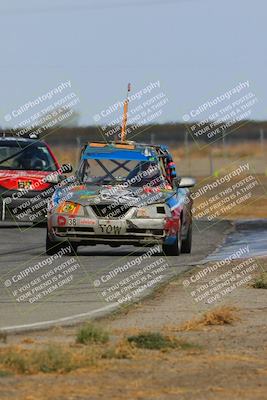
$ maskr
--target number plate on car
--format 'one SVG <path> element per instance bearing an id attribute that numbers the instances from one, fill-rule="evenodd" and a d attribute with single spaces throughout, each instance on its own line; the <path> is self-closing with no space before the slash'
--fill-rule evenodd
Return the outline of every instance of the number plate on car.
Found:
<path id="1" fill-rule="evenodd" d="M 100 233 L 110 235 L 119 235 L 124 233 L 124 227 L 121 221 L 107 220 L 99 220 L 99 222 L 98 224 L 100 229 Z"/>
<path id="2" fill-rule="evenodd" d="M 31 189 L 32 182 L 30 181 L 18 181 L 18 189 Z"/>

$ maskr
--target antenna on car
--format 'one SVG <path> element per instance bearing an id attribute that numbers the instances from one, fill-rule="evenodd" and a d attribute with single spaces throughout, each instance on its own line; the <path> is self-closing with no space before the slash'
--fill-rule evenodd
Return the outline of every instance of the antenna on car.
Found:
<path id="1" fill-rule="evenodd" d="M 126 141 L 127 129 L 126 131 L 127 125 L 128 107 L 129 100 L 128 96 L 130 91 L 131 91 L 131 83 L 128 83 L 127 92 L 127 94 L 126 99 L 124 103 L 123 118 L 122 122 L 121 139 L 121 143 L 123 143 Z"/>

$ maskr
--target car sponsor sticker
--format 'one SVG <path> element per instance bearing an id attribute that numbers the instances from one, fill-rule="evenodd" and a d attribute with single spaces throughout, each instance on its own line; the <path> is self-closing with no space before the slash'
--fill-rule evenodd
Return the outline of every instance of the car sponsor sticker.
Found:
<path id="1" fill-rule="evenodd" d="M 82 225 L 96 225 L 96 220 L 95 220 L 88 218 L 81 218 L 80 220 L 79 218 L 79 223 Z"/>
<path id="2" fill-rule="evenodd" d="M 31 189 L 32 183 L 32 181 L 18 181 L 18 189 Z"/>
<path id="3" fill-rule="evenodd" d="M 65 217 L 63 216 L 58 216 L 57 219 L 58 225 L 61 226 L 65 226 L 67 221 Z"/>

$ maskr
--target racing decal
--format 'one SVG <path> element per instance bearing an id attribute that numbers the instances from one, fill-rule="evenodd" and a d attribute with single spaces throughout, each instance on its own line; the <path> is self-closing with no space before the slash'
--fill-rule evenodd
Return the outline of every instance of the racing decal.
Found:
<path id="1" fill-rule="evenodd" d="M 179 207 L 179 203 L 177 197 L 175 196 L 170 196 L 172 197 L 168 198 L 166 202 L 170 209 L 172 211 Z"/>
<path id="2" fill-rule="evenodd" d="M 187 192 L 185 190 L 181 189 L 179 189 L 179 193 L 174 194 L 176 195 L 171 196 L 166 200 L 166 204 L 169 206 L 171 211 L 172 211 L 183 205 L 185 201 L 186 195 Z"/>
<path id="3" fill-rule="evenodd" d="M 81 205 L 79 204 L 75 204 L 75 206 L 73 210 L 71 212 L 72 215 L 77 215 L 79 212 Z"/>
<path id="4" fill-rule="evenodd" d="M 96 225 L 96 220 L 95 220 L 88 218 L 83 218 L 79 219 L 79 224 L 82 225 Z"/>
<path id="5" fill-rule="evenodd" d="M 77 219 L 74 217 L 69 217 L 68 220 L 68 224 L 71 226 L 77 226 Z"/>
<path id="6" fill-rule="evenodd" d="M 88 199 L 95 198 L 96 195 L 94 194 L 95 195 L 86 194 L 85 195 L 81 195 L 80 197 L 81 201 L 83 199 Z"/>
<path id="7" fill-rule="evenodd" d="M 144 189 L 143 189 L 145 193 L 157 193 L 162 191 L 160 187 L 151 187 L 145 186 Z"/>
<path id="8" fill-rule="evenodd" d="M 166 233 L 167 236 L 172 237 L 176 237 L 177 233 L 180 229 L 180 214 L 181 210 L 180 205 L 177 201 L 178 205 L 175 204 L 175 205 L 171 211 L 172 216 L 170 217 L 165 218 L 165 222 L 164 229 Z M 170 206 L 168 203 L 167 204 Z"/>
<path id="9" fill-rule="evenodd" d="M 58 216 L 57 218 L 57 222 L 59 226 L 65 226 L 67 221 L 65 217 L 63 216 Z"/>
<path id="10" fill-rule="evenodd" d="M 69 202 L 65 202 L 59 206 L 57 210 L 58 213 L 66 213 L 75 215 L 79 212 L 80 206 L 80 205 L 75 203 Z"/>
<path id="11" fill-rule="evenodd" d="M 90 196 L 98 194 L 97 193 L 94 189 L 93 191 L 91 190 L 80 190 L 78 194 L 77 192 L 77 195 L 88 196 L 86 195 Z"/>
<path id="12" fill-rule="evenodd" d="M 83 192 L 87 192 L 86 187 L 85 185 L 79 185 L 81 186 L 77 186 L 72 189 L 73 191 L 78 192 L 78 191 Z"/>
<path id="13" fill-rule="evenodd" d="M 76 205 L 72 203 L 67 203 L 63 206 L 62 210 L 63 212 L 67 212 L 69 213 L 73 212 L 76 207 Z"/>
<path id="14" fill-rule="evenodd" d="M 137 210 L 137 217 L 142 218 L 147 218 L 149 217 L 148 212 L 146 209 L 140 208 Z"/>
<path id="15" fill-rule="evenodd" d="M 180 219 L 178 218 L 166 218 L 165 223 L 164 229 L 166 233 L 167 236 L 170 236 L 175 237 L 180 228 Z"/>
<path id="16" fill-rule="evenodd" d="M 37 173 L 27 173 L 26 171 L 22 171 L 19 175 L 17 172 L 6 170 L 4 174 L 0 174 L 0 186 L 8 190 L 25 190 L 25 191 L 29 190 L 42 191 L 50 187 L 51 185 L 45 182 L 45 178 L 48 174 L 44 172 L 43 174 Z"/>
<path id="17" fill-rule="evenodd" d="M 32 183 L 32 181 L 18 181 L 18 189 L 31 189 Z"/>
<path id="18" fill-rule="evenodd" d="M 101 200 L 105 201 L 110 200 L 112 200 L 119 203 L 126 202 L 136 197 L 137 197 L 132 191 L 128 190 L 116 190 L 116 188 L 113 189 L 115 190 L 110 190 L 104 189 L 100 191 L 99 195 Z"/>

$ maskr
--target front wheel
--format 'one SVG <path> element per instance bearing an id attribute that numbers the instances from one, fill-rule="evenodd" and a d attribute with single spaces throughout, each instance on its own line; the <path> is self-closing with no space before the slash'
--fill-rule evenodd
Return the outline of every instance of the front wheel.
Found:
<path id="1" fill-rule="evenodd" d="M 181 237 L 181 233 L 180 230 L 177 234 L 175 241 L 172 245 L 163 244 L 162 247 L 162 249 L 165 255 L 168 256 L 179 256 L 181 253 L 181 248 L 182 244 Z"/>
<path id="2" fill-rule="evenodd" d="M 48 234 L 47 233 L 46 240 L 46 254 L 49 255 L 54 255 L 58 253 L 61 249 L 68 250 L 65 254 L 66 256 L 75 255 L 76 255 L 77 251 L 78 245 L 74 243 L 64 242 L 63 243 L 51 241 L 49 238 Z M 70 245 L 70 249 L 69 251 L 69 247 Z"/>

